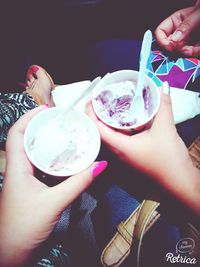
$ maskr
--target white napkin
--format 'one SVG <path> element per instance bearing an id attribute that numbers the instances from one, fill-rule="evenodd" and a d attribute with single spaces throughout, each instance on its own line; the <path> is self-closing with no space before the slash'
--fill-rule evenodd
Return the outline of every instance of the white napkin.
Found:
<path id="1" fill-rule="evenodd" d="M 69 84 L 65 85 L 60 85 L 55 88 L 56 89 L 52 91 L 53 100 L 55 104 L 55 106 L 66 107 L 73 101 L 84 91 L 88 88 L 91 83 L 90 79 L 85 81 L 82 81 Z M 89 96 L 86 96 L 73 108 L 76 109 L 76 110 L 84 112 L 85 111 L 85 107 L 88 97 Z"/>
<path id="2" fill-rule="evenodd" d="M 185 121 L 191 119 L 200 114 L 200 92 L 196 92 L 183 89 L 180 88 L 170 87 L 167 81 L 163 82 L 162 87 L 163 93 L 170 95 L 172 103 L 172 108 L 174 119 L 175 124 L 177 124 Z"/>
<path id="3" fill-rule="evenodd" d="M 196 116 L 200 114 L 200 93 L 183 89 L 176 88 L 172 87 L 170 87 L 170 94 L 172 102 L 172 107 L 174 118 L 175 124 L 177 124 L 183 122 Z"/>
<path id="4" fill-rule="evenodd" d="M 175 88 L 170 86 L 170 94 L 172 101 L 172 107 L 174 118 L 176 124 L 183 122 L 196 116 L 200 114 L 200 93 L 183 89 Z M 90 80 L 86 80 L 65 85 L 57 86 L 52 93 L 54 102 L 56 106 L 67 107 L 74 99 L 78 97 L 80 93 L 87 89 L 91 82 Z M 86 103 L 89 96 L 85 96 L 75 107 L 76 110 L 84 112 Z"/>

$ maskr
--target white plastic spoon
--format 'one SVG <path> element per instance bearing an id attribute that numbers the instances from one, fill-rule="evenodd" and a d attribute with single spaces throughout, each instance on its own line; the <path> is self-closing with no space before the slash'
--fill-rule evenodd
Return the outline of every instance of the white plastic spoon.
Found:
<path id="1" fill-rule="evenodd" d="M 143 84 L 145 75 L 146 67 L 150 52 L 151 48 L 152 40 L 152 34 L 150 30 L 147 30 L 144 35 L 142 45 L 140 56 L 140 63 L 138 80 L 135 94 L 131 107 L 132 110 L 133 108 L 133 112 L 139 117 L 140 121 L 143 121 L 145 116 L 145 111 L 143 93 Z"/>
<path id="2" fill-rule="evenodd" d="M 35 143 L 37 138 L 40 138 L 41 135 L 44 136 L 49 133 L 47 132 L 49 131 L 58 131 L 59 133 L 59 127 L 64 127 L 66 123 L 64 123 L 64 118 L 67 114 L 67 113 L 71 111 L 74 106 L 79 103 L 80 100 L 91 92 L 98 83 L 100 82 L 101 78 L 102 77 L 97 77 L 92 81 L 87 89 L 78 96 L 75 100 L 70 103 L 70 105 L 65 108 L 54 118 L 42 127 L 39 130 L 35 136 L 33 137 L 31 142 L 29 143 L 33 144 Z M 59 140 L 56 141 L 59 142 Z M 60 153 L 59 151 L 58 155 Z M 68 147 L 67 148 L 68 150 Z"/>

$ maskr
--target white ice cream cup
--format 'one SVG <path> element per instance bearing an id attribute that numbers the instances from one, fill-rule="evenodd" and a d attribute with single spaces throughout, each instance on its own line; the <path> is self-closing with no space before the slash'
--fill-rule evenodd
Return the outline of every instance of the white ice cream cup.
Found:
<path id="1" fill-rule="evenodd" d="M 93 121 L 84 113 L 78 111 L 72 110 L 62 117 L 62 121 L 58 120 L 54 120 L 64 109 L 59 107 L 54 107 L 45 110 L 37 114 L 29 123 L 26 129 L 24 137 L 24 145 L 26 153 L 30 161 L 39 169 L 45 173 L 55 176 L 70 176 L 78 173 L 89 167 L 95 160 L 99 152 L 101 143 L 99 131 Z"/>
<path id="2" fill-rule="evenodd" d="M 148 102 L 147 114 L 144 120 L 142 121 L 137 120 L 130 122 L 131 125 L 128 123 L 125 125 L 116 124 L 116 119 L 114 123 L 113 116 L 108 116 L 109 114 L 103 104 L 99 104 L 97 100 L 98 96 L 100 95 L 102 91 L 109 90 L 111 84 L 116 84 L 124 82 L 129 81 L 133 82 L 136 90 L 138 75 L 138 71 L 128 70 L 120 70 L 115 72 L 114 72 L 107 75 L 102 79 L 93 91 L 92 102 L 93 107 L 96 114 L 99 119 L 109 126 L 122 130 L 139 130 L 152 120 L 159 108 L 160 102 L 160 94 L 159 89 L 150 77 L 145 76 L 144 83 L 144 88 L 148 88 L 148 95 L 149 93 Z M 130 116 L 132 120 L 132 113 L 134 113 L 134 104 L 131 112 L 132 112 Z M 133 118 L 138 118 L 137 114 L 133 114 Z M 123 94 L 127 94 L 127 90 L 126 92 Z M 114 99 L 109 99 L 112 100 Z"/>

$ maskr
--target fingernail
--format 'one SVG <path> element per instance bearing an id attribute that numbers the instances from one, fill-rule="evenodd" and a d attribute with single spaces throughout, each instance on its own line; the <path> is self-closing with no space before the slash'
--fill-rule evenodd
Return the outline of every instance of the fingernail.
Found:
<path id="1" fill-rule="evenodd" d="M 162 86 L 162 90 L 164 94 L 166 94 L 170 95 L 170 87 L 168 82 L 166 81 L 164 81 Z"/>
<path id="2" fill-rule="evenodd" d="M 182 39 L 182 35 L 183 35 L 181 31 L 177 31 L 172 35 L 171 40 L 176 42 L 181 40 Z"/>
<path id="3" fill-rule="evenodd" d="M 49 104 L 45 103 L 44 105 L 47 107 L 49 107 Z"/>
<path id="4" fill-rule="evenodd" d="M 35 66 L 34 65 L 31 69 L 32 71 L 36 73 L 39 69 L 39 67 Z"/>
<path id="5" fill-rule="evenodd" d="M 92 171 L 93 177 L 97 177 L 98 175 L 104 171 L 108 164 L 108 162 L 106 161 L 99 161 L 101 162 L 97 162 L 93 167 Z"/>
<path id="6" fill-rule="evenodd" d="M 192 51 L 190 49 L 187 49 L 183 50 L 184 55 L 190 57 L 188 56 L 192 56 Z"/>

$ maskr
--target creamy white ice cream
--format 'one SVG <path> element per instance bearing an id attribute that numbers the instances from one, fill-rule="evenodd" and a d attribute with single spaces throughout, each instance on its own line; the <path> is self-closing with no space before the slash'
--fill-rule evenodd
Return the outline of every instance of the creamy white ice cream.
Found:
<path id="1" fill-rule="evenodd" d="M 68 176 L 79 172 L 90 166 L 97 156 L 100 148 L 100 135 L 96 126 L 90 118 L 84 114 L 77 111 L 71 111 L 66 115 L 56 120 L 55 113 L 58 115 L 62 109 L 58 108 L 52 108 L 39 113 L 36 117 L 33 118 L 25 133 L 25 149 L 31 161 L 34 163 L 36 167 L 49 174 L 57 176 Z"/>

